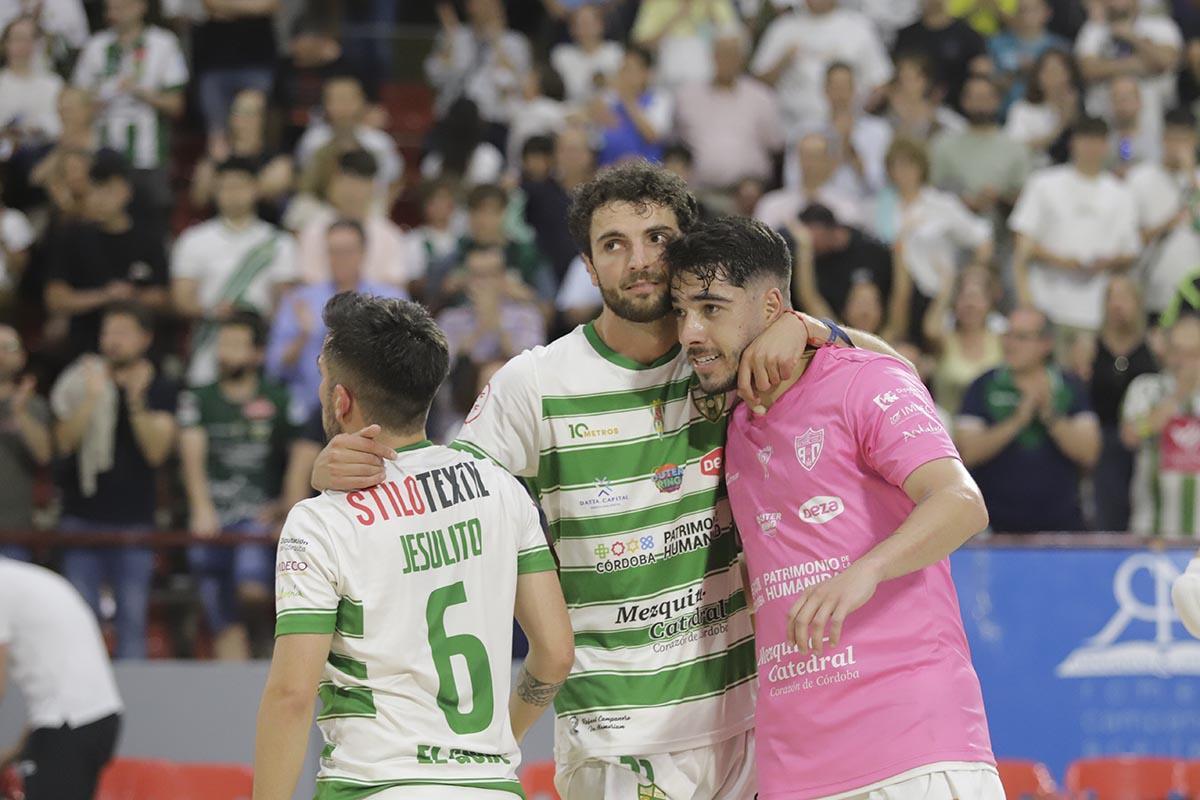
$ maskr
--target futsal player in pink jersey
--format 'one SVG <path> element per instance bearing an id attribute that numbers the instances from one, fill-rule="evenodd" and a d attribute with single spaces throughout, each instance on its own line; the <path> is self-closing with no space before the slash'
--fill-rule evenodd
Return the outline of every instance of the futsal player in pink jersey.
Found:
<path id="1" fill-rule="evenodd" d="M 746 557 L 750 599 L 755 615 L 759 694 L 756 716 L 757 764 L 761 800 L 916 800 L 1002 800 L 979 683 L 972 666 L 947 556 L 988 524 L 985 503 L 936 414 L 929 393 L 907 366 L 893 358 L 852 348 L 822 346 L 753 410 L 744 402 L 733 411 L 725 452 L 726 484 Z M 736 383 L 741 352 L 756 335 L 790 309 L 791 260 L 784 240 L 759 222 L 727 217 L 695 227 L 666 248 L 680 338 L 705 393 L 730 390 Z"/>

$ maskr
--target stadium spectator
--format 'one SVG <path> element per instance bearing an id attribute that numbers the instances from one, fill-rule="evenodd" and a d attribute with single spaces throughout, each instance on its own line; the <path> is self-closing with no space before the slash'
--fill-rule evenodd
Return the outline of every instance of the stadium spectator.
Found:
<path id="1" fill-rule="evenodd" d="M 296 161 L 300 171 L 299 192 L 318 197 L 323 196 L 337 169 L 340 157 L 350 152 L 365 150 L 371 153 L 377 164 L 375 179 L 375 200 L 382 210 L 389 210 L 400 189 L 405 164 L 390 134 L 366 124 L 367 104 L 362 86 L 356 77 L 338 76 L 327 81 L 322 91 L 324 119 L 311 125 L 297 144 Z"/>
<path id="2" fill-rule="evenodd" d="M 1162 371 L 1140 375 L 1128 386 L 1121 414 L 1121 438 L 1125 445 L 1137 453 L 1130 494 L 1131 506 L 1130 531 L 1143 535 L 1196 537 L 1200 530 L 1195 512 L 1197 476 L 1200 472 L 1200 438 L 1194 434 L 1200 429 L 1200 318 L 1186 314 L 1173 324 L 1168 332 Z"/>
<path id="3" fill-rule="evenodd" d="M 191 56 L 200 108 L 210 137 L 222 135 L 235 98 L 242 90 L 255 89 L 265 94 L 270 93 L 277 54 L 273 15 L 281 8 L 280 0 L 207 0 L 204 4 L 208 17 L 191 31 L 192 47 Z"/>
<path id="4" fill-rule="evenodd" d="M 708 82 L 712 77 L 714 71 L 713 41 L 717 31 L 738 23 L 738 15 L 732 0 L 707 0 L 701 3 L 690 0 L 642 0 L 629 39 L 634 45 L 653 53 L 657 68 L 655 78 L 659 87 L 669 92 L 690 81 Z"/>
<path id="5" fill-rule="evenodd" d="M 58 95 L 56 105 L 59 133 L 56 141 L 29 150 L 22 154 L 21 166 L 15 170 L 26 180 L 26 197 L 20 206 L 27 208 L 41 205 L 47 198 L 52 206 L 74 209 L 72 216 L 80 216 L 86 189 L 86 177 L 92 153 L 97 149 L 98 138 L 94 126 L 94 110 L 90 96 L 87 92 L 66 85 Z M 72 167 L 63 163 L 72 158 L 84 160 L 83 170 L 78 163 Z M 10 177 L 14 173 L 10 163 Z M 44 197 L 37 194 L 39 190 L 44 193 Z"/>
<path id="6" fill-rule="evenodd" d="M 916 21 L 920 15 L 920 0 L 844 0 L 847 6 L 859 11 L 868 17 L 880 33 L 885 43 L 890 46 L 894 41 L 898 32 Z"/>
<path id="7" fill-rule="evenodd" d="M 96 351 L 99 345 L 100 324 L 103 308 L 114 301 L 133 300 L 153 311 L 164 311 L 169 303 L 167 258 L 163 243 L 166 233 L 154 224 L 157 220 L 135 219 L 129 211 L 133 192 L 128 163 L 118 154 L 106 149 L 96 155 L 90 168 L 84 221 L 63 226 L 50 244 L 50 254 L 46 272 L 45 304 L 49 314 L 69 317 L 68 354 L 72 356 Z"/>
<path id="8" fill-rule="evenodd" d="M 18 209 L 6 207 L 4 200 L 4 185 L 0 182 L 0 319 L 11 319 L 14 296 L 30 261 L 30 250 L 35 241 L 35 232 L 27 216 Z"/>
<path id="9" fill-rule="evenodd" d="M 923 54 L 932 59 L 931 70 L 936 97 L 959 99 L 967 74 L 988 64 L 986 45 L 982 36 L 968 24 L 949 13 L 950 0 L 922 0 L 921 19 L 898 32 L 893 49 L 894 56 L 898 63 L 901 54 Z"/>
<path id="10" fill-rule="evenodd" d="M 513 168 L 520 163 L 524 144 L 532 135 L 552 136 L 562 129 L 566 123 L 570 109 L 564 101 L 564 88 L 561 78 L 553 68 L 543 63 L 527 73 L 522 80 L 522 95 L 515 101 L 511 115 L 512 121 L 509 131 L 506 153 L 509 166 Z M 473 182 L 494 182 L 490 180 Z"/>
<path id="11" fill-rule="evenodd" d="M 393 284 L 401 288 L 414 278 L 406 256 L 408 252 L 402 230 L 387 217 L 377 211 L 373 199 L 378 164 L 372 155 L 364 150 L 353 150 L 338 157 L 337 168 L 329 187 L 328 205 L 315 212 L 298 234 L 298 271 L 300 279 L 307 283 L 320 283 L 330 279 L 326 234 L 331 223 L 338 219 L 350 219 L 358 222 L 366 233 L 366 254 L 365 277 L 373 282 Z"/>
<path id="12" fill-rule="evenodd" d="M 838 316 L 849 326 L 864 332 L 884 336 L 885 313 L 884 297 L 879 286 L 870 280 L 860 280 L 852 283 L 845 305 Z"/>
<path id="13" fill-rule="evenodd" d="M 475 103 L 464 96 L 453 103 L 438 124 L 436 138 L 430 151 L 421 162 L 421 178 L 432 180 L 444 177 L 468 186 L 499 182 L 504 166 L 504 157 L 500 148 L 487 140 L 485 126 Z"/>
<path id="14" fill-rule="evenodd" d="M 1132 266 L 1141 246 L 1135 198 L 1128 187 L 1103 168 L 1108 155 L 1108 125 L 1102 120 L 1090 117 L 1075 124 L 1071 139 L 1072 163 L 1038 170 L 1029 178 L 1009 219 L 1009 228 L 1016 234 L 1013 267 L 1019 303 L 1039 308 L 1057 325 L 1095 332 L 1101 325 L 1104 287 L 1110 274 L 1120 274 Z"/>
<path id="15" fill-rule="evenodd" d="M 993 254 L 993 234 L 988 222 L 970 211 L 956 196 L 929 185 L 930 165 L 924 146 L 917 142 L 898 138 L 889 147 L 886 164 L 891 185 L 877 196 L 871 214 L 872 232 L 885 242 L 902 245 L 904 258 L 895 268 L 904 271 L 912 286 L 907 329 L 915 342 L 920 340 L 923 318 L 929 304 L 942 288 L 947 276 L 956 274 L 965 256 L 970 264 L 987 267 Z M 896 285 L 905 287 L 909 281 L 903 279 Z"/>
<path id="16" fill-rule="evenodd" d="M 150 531 L 154 527 L 157 498 L 157 473 L 174 447 L 177 389 L 145 358 L 153 339 L 151 318 L 145 310 L 130 302 L 108 306 L 101 325 L 99 355 L 88 353 L 76 360 L 57 380 L 49 397 L 56 420 L 55 433 L 57 452 L 65 458 L 56 475 L 62 498 L 62 516 L 57 526 L 61 532 L 99 534 L 123 531 Z M 125 659 L 146 657 L 146 614 L 154 561 L 153 551 L 145 546 L 128 544 L 117 547 L 64 549 L 62 567 L 64 574 L 99 616 L 101 583 L 107 582 L 116 598 L 117 656 Z"/>
<path id="17" fill-rule="evenodd" d="M 938 188 L 956 194 L 971 211 L 991 221 L 998 232 L 1002 231 L 1003 221 L 1014 204 L 1032 168 L 1028 149 L 1005 133 L 1000 126 L 1001 95 L 997 86 L 989 77 L 972 76 L 964 84 L 961 106 L 969 127 L 964 131 L 943 133 L 933 141 L 930 150 L 931 163 L 930 182 Z"/>
<path id="18" fill-rule="evenodd" d="M 829 65 L 836 61 L 851 65 L 859 92 L 855 99 L 860 105 L 885 86 L 893 74 L 893 66 L 878 34 L 868 18 L 847 8 L 839 8 L 839 0 L 806 0 L 806 14 L 798 8 L 774 19 L 764 33 L 751 64 L 751 71 L 775 89 L 787 135 L 791 141 L 818 121 L 828 120 L 829 109 L 823 91 L 823 82 Z"/>
<path id="19" fill-rule="evenodd" d="M 749 39 L 741 28 L 732 28 L 718 34 L 713 46 L 715 69 L 710 83 L 695 82 L 680 87 L 675 98 L 675 134 L 695 154 L 694 187 L 711 203 L 715 197 L 728 205 L 728 197 L 739 180 L 751 176 L 765 181 L 771 177 L 774 156 L 784 147 L 782 124 L 773 93 L 766 86 L 744 73 Z"/>
<path id="20" fill-rule="evenodd" d="M 835 142 L 840 164 L 838 168 L 839 181 L 849 188 L 862 193 L 871 193 L 879 190 L 886 184 L 885 155 L 892 138 L 892 132 L 888 123 L 879 117 L 864 112 L 857 96 L 854 70 L 843 62 L 832 62 L 825 73 L 825 96 L 829 110 L 828 119 L 815 129 Z M 798 172 L 798 165 L 790 156 L 785 165 L 785 182 L 793 183 L 792 167 Z"/>
<path id="21" fill-rule="evenodd" d="M 555 137 L 553 147 L 553 166 L 550 176 L 543 180 L 522 179 L 521 188 L 525 196 L 525 220 L 533 229 L 537 247 L 549 263 L 556 280 L 561 281 L 579 250 L 566 227 L 571 192 L 594 176 L 595 168 L 595 155 L 589 142 L 586 128 L 577 124 L 569 124 Z"/>
<path id="22" fill-rule="evenodd" d="M 673 109 L 672 99 L 669 93 L 651 86 L 654 61 L 650 51 L 637 47 L 630 47 L 625 53 L 611 90 L 594 98 L 588 109 L 590 121 L 601 140 L 598 156 L 598 164 L 604 166 L 629 158 L 643 157 L 654 162 L 661 158 L 663 144 L 670 132 Z"/>
<path id="23" fill-rule="evenodd" d="M 207 153 L 196 164 L 190 187 L 190 201 L 196 209 L 208 209 L 213 200 L 215 179 L 218 164 L 232 156 L 254 162 L 257 177 L 258 213 L 264 220 L 277 224 L 293 182 L 293 163 L 289 154 L 273 150 L 266 141 L 266 95 L 257 89 L 243 89 L 233 99 L 226 127 L 218 136 L 210 136 Z"/>
<path id="24" fill-rule="evenodd" d="M 218 324 L 227 319 L 238 309 L 252 309 L 264 315 L 269 315 L 284 287 L 297 280 L 295 244 L 290 234 L 256 217 L 257 191 L 256 165 L 252 160 L 234 157 L 217 165 L 215 181 L 216 216 L 184 231 L 176 242 L 171 260 L 172 299 L 176 313 L 198 324 L 191 337 L 191 351 L 187 376 L 189 385 L 197 387 L 210 384 L 218 378 L 217 345 Z"/>
<path id="25" fill-rule="evenodd" d="M 325 245 L 329 267 L 329 277 L 322 281 L 293 289 L 281 300 L 271 328 L 266 351 L 266 370 L 268 375 L 287 386 L 294 401 L 308 414 L 319 407 L 318 389 L 320 377 L 317 361 L 326 332 L 322 318 L 322 311 L 326 302 L 337 293 L 352 291 L 386 297 L 403 297 L 405 293 L 393 284 L 375 282 L 366 277 L 366 233 L 357 221 L 343 219 L 331 223 L 325 230 Z"/>
<path id="26" fill-rule="evenodd" d="M 933 395 L 939 407 L 952 415 L 958 414 L 966 388 L 984 373 L 1000 365 L 1003 355 L 1000 335 L 993 329 L 994 307 L 999 293 L 993 276 L 983 267 L 970 267 L 955 275 L 944 276 L 942 287 L 927 310 L 923 322 L 923 337 L 929 351 L 936 356 L 936 365 L 932 380 Z"/>
<path id="27" fill-rule="evenodd" d="M 999 33 L 1005 22 L 1013 17 L 1017 10 L 1018 0 L 994 0 L 993 2 L 979 3 L 974 0 L 948 0 L 947 8 L 953 16 L 964 21 L 983 37 L 991 37 Z"/>
<path id="28" fill-rule="evenodd" d="M 455 183 L 444 180 L 423 183 L 419 190 L 422 223 L 407 233 L 407 262 L 410 266 L 409 290 L 413 297 L 424 298 L 425 276 L 432 271 L 434 275 L 441 275 L 447 270 L 446 264 L 457 256 L 459 242 L 466 232 L 467 224 L 467 214 L 457 203 Z M 529 208 L 529 194 L 526 186 L 527 212 Z"/>
<path id="29" fill-rule="evenodd" d="M 956 131 L 965 128 L 965 121 L 956 113 L 942 104 L 942 92 L 935 87 L 930 57 L 922 53 L 902 53 L 896 57 L 894 78 L 886 88 L 881 111 L 884 118 L 891 127 L 894 135 L 919 141 L 927 141 L 943 131 Z"/>
<path id="30" fill-rule="evenodd" d="M 62 78 L 43 66 L 39 66 L 35 58 L 40 33 L 34 18 L 27 16 L 18 16 L 3 29 L 3 37 L 0 42 L 3 52 L 3 67 L 0 71 L 0 136 L 4 138 L 2 160 L 6 160 L 12 149 L 39 145 L 54 140 L 60 132 L 60 124 L 57 112 L 57 98 L 64 85 Z"/>
<path id="31" fill-rule="evenodd" d="M 1165 121 L 1161 163 L 1147 161 L 1137 165 L 1128 173 L 1127 184 L 1136 199 L 1139 226 L 1143 243 L 1142 259 L 1145 269 L 1142 280 L 1146 309 L 1154 322 L 1167 309 L 1182 281 L 1189 276 L 1200 262 L 1200 236 L 1195 223 L 1200 216 L 1200 170 L 1197 166 L 1197 148 L 1200 139 L 1197 135 L 1195 117 L 1187 109 L 1178 109 L 1168 113 Z"/>
<path id="32" fill-rule="evenodd" d="M 1015 102 L 1025 96 L 1028 78 L 1042 54 L 1051 49 L 1069 50 L 1070 44 L 1068 40 L 1050 31 L 1047 26 L 1051 16 L 1051 9 L 1045 0 L 1017 0 L 1015 13 L 1010 16 L 1005 30 L 990 37 L 987 42 L 988 52 L 994 66 L 997 79 L 1005 90 L 1003 106 L 1006 110 Z"/>
<path id="33" fill-rule="evenodd" d="M 106 0 L 106 16 L 111 27 L 90 37 L 74 68 L 72 84 L 90 92 L 95 102 L 102 146 L 121 149 L 134 169 L 140 204 L 153 214 L 163 218 L 154 224 L 163 225 L 173 201 L 170 192 L 167 157 L 169 153 L 168 138 L 171 122 L 183 115 L 185 101 L 184 90 L 189 79 L 189 70 L 177 38 L 169 31 L 146 23 L 147 0 Z"/>
<path id="34" fill-rule="evenodd" d="M 299 501 L 314 496 L 315 492 L 311 485 L 311 474 L 318 455 L 327 442 L 322 421 L 322 413 L 319 405 L 299 429 L 289 451 L 287 472 L 284 477 L 282 507 L 289 510 Z"/>
<path id="35" fill-rule="evenodd" d="M 825 135 L 813 133 L 801 137 L 796 146 L 800 172 L 800 185 L 794 188 L 781 188 L 763 195 L 755 208 L 754 216 L 773 228 L 782 229 L 810 204 L 819 203 L 832 209 L 839 220 L 855 225 L 863 219 L 863 199 L 858 193 L 847 189 L 845 185 L 835 182 L 837 162 L 832 143 Z"/>
<path id="36" fill-rule="evenodd" d="M 984 496 L 995 532 L 1018 533 L 1049 531 L 1079 531 L 1085 529 L 1080 503 L 1079 472 L 1093 467 L 1101 450 L 1100 429 L 1088 403 L 1086 388 L 1050 361 L 1055 336 L 1049 319 L 1036 309 L 1020 308 L 1009 314 L 1009 324 L 1003 340 L 1004 364 L 982 375 L 967 388 L 956 422 L 954 437 L 964 463 L 971 471 Z"/>
<path id="37" fill-rule="evenodd" d="M 1126 177 L 1130 169 L 1140 163 L 1148 161 L 1154 163 L 1161 160 L 1161 141 L 1162 119 L 1157 120 L 1156 124 L 1149 124 L 1143 113 L 1142 93 L 1138 80 L 1131 75 L 1117 75 L 1108 83 L 1110 96 L 1108 120 L 1112 130 L 1109 168 L 1120 177 Z"/>
<path id="38" fill-rule="evenodd" d="M 1126 531 L 1130 516 L 1130 489 L 1134 457 L 1121 438 L 1121 410 L 1128 388 L 1140 375 L 1157 372 L 1158 366 L 1146 339 L 1146 316 L 1142 308 L 1142 297 L 1137 283 L 1130 276 L 1118 276 L 1110 281 L 1106 291 L 1104 320 L 1096 342 L 1096 351 L 1090 372 L 1090 398 L 1099 422 L 1103 444 L 1101 454 L 1092 476 L 1095 501 L 1095 527 L 1102 531 Z"/>
<path id="39" fill-rule="evenodd" d="M 0 530 L 30 532 L 33 528 L 33 485 L 37 469 L 48 466 L 54 453 L 50 427 L 51 417 L 48 405 L 36 392 L 36 379 L 31 375 L 22 375 L 26 365 L 26 352 L 17 330 L 7 325 L 0 325 Z M 29 551 L 24 546 L 0 546 L 0 556 L 29 560 Z"/>
<path id="40" fill-rule="evenodd" d="M 562 78 L 567 101 L 574 106 L 585 106 L 597 92 L 603 92 L 612 82 L 619 68 L 623 55 L 623 46 L 619 43 L 605 39 L 603 12 L 594 3 L 584 3 L 571 11 L 569 28 L 571 41 L 555 45 L 550 54 L 550 63 Z"/>
<path id="41" fill-rule="evenodd" d="M 19 16 L 30 16 L 37 26 L 39 33 L 35 54 L 35 59 L 38 67 L 61 73 L 71 60 L 86 43 L 90 32 L 87 17 L 82 0 L 41 0 L 35 3 L 28 0 L 4 0 L 0 5 L 0 30 L 6 27 Z"/>
<path id="42" fill-rule="evenodd" d="M 221 533 L 254 535 L 270 532 L 282 520 L 284 511 L 279 504 L 288 454 L 297 424 L 304 419 L 283 386 L 263 379 L 261 374 L 266 335 L 263 319 L 253 312 L 237 312 L 221 322 L 216 338 L 217 382 L 191 389 L 180 396 L 178 412 L 180 458 L 183 484 L 188 500 L 190 533 L 205 540 Z M 197 580 L 198 592 L 218 658 L 244 660 L 250 656 L 251 644 L 268 638 L 261 621 L 268 616 L 273 591 L 274 547 L 260 542 L 217 548 L 196 543 L 188 548 L 188 566 Z"/>
<path id="43" fill-rule="evenodd" d="M 1013 139 L 1026 145 L 1039 165 L 1065 162 L 1069 157 L 1068 141 L 1071 128 L 1083 114 L 1083 83 L 1077 64 L 1069 52 L 1053 48 L 1043 52 L 1033 66 L 1024 98 L 1017 100 L 1009 109 L 1004 130 Z"/>

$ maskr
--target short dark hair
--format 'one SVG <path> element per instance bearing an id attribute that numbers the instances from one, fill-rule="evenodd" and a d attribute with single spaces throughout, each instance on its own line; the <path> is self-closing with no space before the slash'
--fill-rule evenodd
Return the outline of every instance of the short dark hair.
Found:
<path id="1" fill-rule="evenodd" d="M 219 328 L 240 327 L 248 329 L 251 334 L 253 346 L 257 348 L 265 347 L 267 336 L 267 326 L 261 314 L 251 308 L 238 308 L 220 323 Z"/>
<path id="2" fill-rule="evenodd" d="M 449 367 L 448 345 L 445 335 L 422 305 L 405 300 L 379 297 L 344 291 L 330 299 L 324 308 L 323 319 L 328 332 L 323 348 L 323 356 L 332 381 L 346 386 L 362 406 L 365 417 L 391 431 L 405 433 L 423 428 L 432 399 L 447 376 Z"/>
<path id="3" fill-rule="evenodd" d="M 737 287 L 743 287 L 753 280 L 768 278 L 782 290 L 785 300 L 790 306 L 792 263 L 790 251 L 781 235 L 760 221 L 746 217 L 727 216 L 696 224 L 691 230 L 668 244 L 664 252 L 664 260 L 673 280 L 680 274 L 694 274 L 706 287 L 716 280 L 724 280 Z"/>
<path id="4" fill-rule="evenodd" d="M 1196 118 L 1192 111 L 1186 107 L 1182 106 L 1169 110 L 1164 116 L 1164 127 L 1189 128 L 1194 134 L 1196 131 Z"/>
<path id="5" fill-rule="evenodd" d="M 102 318 L 107 318 L 111 316 L 127 316 L 132 318 L 145 333 L 152 333 L 154 328 L 154 318 L 149 309 L 136 301 L 130 300 L 119 300 L 105 306 Z"/>
<path id="6" fill-rule="evenodd" d="M 1088 116 L 1083 116 L 1071 126 L 1071 134 L 1072 138 L 1079 136 L 1098 137 L 1103 138 L 1108 136 L 1110 132 L 1110 128 L 1106 120 L 1100 117 Z"/>
<path id="7" fill-rule="evenodd" d="M 97 184 L 106 183 L 114 179 L 120 179 L 130 183 L 132 177 L 131 168 L 125 157 L 115 150 L 108 148 L 103 148 L 94 154 L 89 170 L 89 182 Z"/>
<path id="8" fill-rule="evenodd" d="M 258 176 L 258 166 L 252 159 L 240 156 L 232 156 L 218 163 L 215 169 L 217 175 L 235 172 L 244 173 L 252 177 Z"/>
<path id="9" fill-rule="evenodd" d="M 682 142 L 676 142 L 669 145 L 663 150 L 662 159 L 664 163 L 670 159 L 677 158 L 685 162 L 686 165 L 690 167 L 694 164 L 694 155 L 692 149 Z"/>
<path id="10" fill-rule="evenodd" d="M 341 154 L 337 159 L 338 171 L 362 178 L 374 179 L 378 171 L 378 163 L 374 155 L 365 149 L 354 149 Z"/>
<path id="11" fill-rule="evenodd" d="M 553 156 L 554 152 L 554 142 L 551 137 L 543 135 L 535 135 L 528 138 L 523 144 L 521 154 L 523 158 L 533 155 Z"/>
<path id="12" fill-rule="evenodd" d="M 799 221 L 807 225 L 815 225 L 827 227 L 839 227 L 839 222 L 834 212 L 826 206 L 818 203 L 814 203 L 805 207 L 800 213 L 798 217 Z"/>
<path id="13" fill-rule="evenodd" d="M 329 224 L 326 230 L 326 237 L 334 231 L 340 229 L 352 230 L 356 234 L 365 248 L 366 243 L 366 232 L 364 227 L 359 221 L 347 218 L 339 218 Z"/>
<path id="14" fill-rule="evenodd" d="M 597 209 L 614 202 L 628 202 L 638 207 L 663 206 L 673 211 L 681 231 L 688 232 L 698 219 L 698 202 L 683 180 L 671 172 L 639 158 L 603 169 L 591 180 L 581 186 L 574 192 L 568 214 L 568 230 L 584 254 L 591 258 L 592 253 L 590 237 L 592 217 Z"/>
<path id="15" fill-rule="evenodd" d="M 508 202 L 508 195 L 504 188 L 496 184 L 481 184 L 472 188 L 467 195 L 466 204 L 469 211 L 473 211 L 490 201 L 498 202 L 502 206 L 506 206 Z"/>

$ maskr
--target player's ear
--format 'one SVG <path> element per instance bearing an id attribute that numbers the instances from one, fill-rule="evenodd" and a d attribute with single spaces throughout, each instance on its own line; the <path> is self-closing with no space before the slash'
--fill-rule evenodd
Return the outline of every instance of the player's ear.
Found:
<path id="1" fill-rule="evenodd" d="M 335 416 L 339 423 L 344 423 L 350 415 L 353 404 L 353 397 L 344 385 L 340 384 L 335 384 L 333 391 L 333 399 Z"/>
<path id="2" fill-rule="evenodd" d="M 591 259 L 588 255 L 581 254 L 580 256 L 586 268 L 592 283 L 595 287 L 599 288 L 599 283 L 596 271 Z"/>
<path id="3" fill-rule="evenodd" d="M 782 292 L 778 287 L 772 286 L 764 293 L 763 308 L 764 318 L 769 322 L 773 322 L 778 317 L 780 313 L 786 309 L 786 304 Z"/>

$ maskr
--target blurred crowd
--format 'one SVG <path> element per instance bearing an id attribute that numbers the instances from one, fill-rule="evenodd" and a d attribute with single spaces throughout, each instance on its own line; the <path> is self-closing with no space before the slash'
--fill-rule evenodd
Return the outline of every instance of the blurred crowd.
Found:
<path id="1" fill-rule="evenodd" d="M 109 619 L 118 655 L 144 657 L 155 591 L 185 584 L 203 609 L 189 624 L 210 643 L 179 650 L 242 658 L 269 638 L 273 560 L 270 544 L 204 545 L 214 535 L 269 534 L 308 489 L 308 474 L 324 440 L 318 392 L 323 303 L 345 289 L 412 298 L 434 311 L 449 340 L 454 368 L 430 419 L 432 438 L 450 440 L 479 390 L 502 362 L 594 318 L 602 299 L 566 227 L 570 193 L 603 166 L 634 157 L 659 162 L 689 182 L 707 215 L 754 215 L 780 230 L 794 250 L 796 307 L 885 337 L 918 366 L 985 495 L 996 532 L 1097 530 L 1196 536 L 1200 450 L 1200 0 L 473 0 L 433 3 L 291 0 L 0 0 L 0 529 L 31 534 L 0 553 L 52 562 Z M 186 529 L 194 544 L 165 553 L 146 547 L 40 547 L 58 532 L 83 536 Z M 896 420 L 911 412 L 902 397 L 875 398 Z M 397 44 L 398 23 L 419 34 Z"/>

